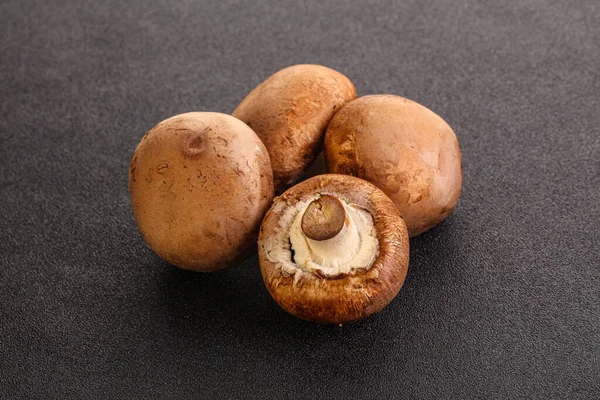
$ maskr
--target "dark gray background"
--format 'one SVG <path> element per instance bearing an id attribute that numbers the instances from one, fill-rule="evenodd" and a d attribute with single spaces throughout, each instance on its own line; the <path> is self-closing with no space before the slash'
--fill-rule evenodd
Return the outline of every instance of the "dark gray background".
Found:
<path id="1" fill-rule="evenodd" d="M 1 0 L 0 11 L 0 398 L 310 398 L 598 398 L 600 394 L 600 71 L 600 4 L 597 0 L 486 2 L 464 0 L 340 2 L 304 1 L 61 1 Z M 256 85 L 278 69 L 297 63 L 320 63 L 339 70 L 353 80 L 360 94 L 396 93 L 424 104 L 446 119 L 458 134 L 464 161 L 464 187 L 457 210 L 441 225 L 411 242 L 410 272 L 401 293 L 384 311 L 361 322 L 340 327 L 310 324 L 289 316 L 272 301 L 262 283 L 256 256 L 234 269 L 210 275 L 180 271 L 159 260 L 142 242 L 132 215 L 127 188 L 128 163 L 138 141 L 155 123 L 175 114 L 195 110 L 229 112 Z"/>

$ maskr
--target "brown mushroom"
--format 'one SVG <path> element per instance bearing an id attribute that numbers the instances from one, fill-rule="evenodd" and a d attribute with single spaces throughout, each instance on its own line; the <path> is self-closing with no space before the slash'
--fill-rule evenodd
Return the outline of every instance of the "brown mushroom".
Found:
<path id="1" fill-rule="evenodd" d="M 334 117 L 328 126 L 325 139 L 325 156 L 329 172 L 353 175 L 364 179 L 376 185 L 393 200 L 406 222 L 410 236 L 418 235 L 439 223 L 453 210 L 459 198 L 462 184 L 462 170 L 461 155 L 456 135 L 447 123 L 431 110 L 413 101 L 395 95 L 372 95 L 359 98 L 345 105 Z"/>
<path id="2" fill-rule="evenodd" d="M 294 65 L 277 72 L 259 85 L 237 106 L 232 115 L 247 123 L 257 134 L 264 143 L 269 153 L 273 170 L 276 192 L 279 193 L 299 179 L 321 151 L 325 129 L 332 116 L 347 102 L 356 98 L 356 91 L 351 81 L 341 73 L 321 65 Z"/>
<path id="3" fill-rule="evenodd" d="M 274 193 L 272 174 L 268 154 L 262 142 L 247 125 L 233 117 L 221 113 L 196 112 L 178 115 L 161 122 L 146 134 L 137 147 L 131 161 L 129 173 L 129 186 L 133 209 L 141 234 L 152 250 L 166 261 L 181 268 L 200 271 L 212 271 L 230 266 L 237 261 L 255 240 L 261 220 L 271 203 Z"/>
<path id="4" fill-rule="evenodd" d="M 407 273 L 409 258 L 409 244 L 406 226 L 394 204 L 382 191 L 364 180 L 346 175 L 328 174 L 314 177 L 298 184 L 277 197 L 262 223 L 259 238 L 259 259 L 262 275 L 269 293 L 280 306 L 293 315 L 306 320 L 327 323 L 343 323 L 358 320 L 381 310 L 398 294 Z"/>

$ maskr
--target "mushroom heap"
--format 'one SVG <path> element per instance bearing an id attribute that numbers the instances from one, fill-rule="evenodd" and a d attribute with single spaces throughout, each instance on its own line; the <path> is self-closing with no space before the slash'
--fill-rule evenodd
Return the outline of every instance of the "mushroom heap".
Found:
<path id="1" fill-rule="evenodd" d="M 338 324 L 358 320 L 381 310 L 397 295 L 405 279 L 409 261 L 409 237 L 423 233 L 447 217 L 457 204 L 462 184 L 462 162 L 456 135 L 442 118 L 422 105 L 395 95 L 375 95 L 356 98 L 356 89 L 349 79 L 337 71 L 319 65 L 296 65 L 277 72 L 254 89 L 230 115 L 206 112 L 180 114 L 161 122 L 143 137 L 132 158 L 129 173 L 129 185 L 133 210 L 142 236 L 153 251 L 167 262 L 184 269 L 207 272 L 233 266 L 247 255 L 257 237 L 260 268 L 267 289 L 276 302 L 289 313 L 305 320 Z M 328 172 L 293 185 L 301 179 L 323 149 Z"/>

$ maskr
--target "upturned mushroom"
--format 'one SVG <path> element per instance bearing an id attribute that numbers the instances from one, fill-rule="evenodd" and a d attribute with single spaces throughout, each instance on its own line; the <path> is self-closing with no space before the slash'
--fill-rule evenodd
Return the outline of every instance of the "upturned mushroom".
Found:
<path id="1" fill-rule="evenodd" d="M 424 232 L 442 221 L 455 208 L 460 195 L 462 183 L 462 165 L 460 149 L 455 133 L 445 121 L 431 110 L 413 101 L 395 95 L 372 95 L 359 98 L 345 105 L 332 119 L 327 129 L 325 139 L 325 153 L 328 172 L 353 175 L 364 179 L 379 187 L 392 199 L 406 222 L 411 237 Z"/>
<path id="2" fill-rule="evenodd" d="M 278 71 L 250 92 L 231 114 L 248 124 L 257 134 L 264 143 L 269 153 L 273 170 L 276 193 L 280 193 L 300 178 L 321 151 L 325 129 L 332 116 L 347 102 L 356 98 L 356 90 L 351 81 L 344 75 L 332 69 L 318 65 L 294 65 Z"/>
<path id="3" fill-rule="evenodd" d="M 346 175 L 326 174 L 306 180 L 289 189 L 276 199 L 263 220 L 259 237 L 259 262 L 265 284 L 270 294 L 279 305 L 294 316 L 310 321 L 338 324 L 358 320 L 381 310 L 397 295 L 406 277 L 409 260 L 409 242 L 406 226 L 394 204 L 384 193 L 373 185 L 361 179 Z"/>
<path id="4" fill-rule="evenodd" d="M 234 117 L 219 113 L 195 112 L 178 115 L 159 123 L 144 136 L 135 151 L 129 168 L 129 186 L 133 210 L 142 236 L 153 251 L 164 260 L 180 268 L 201 271 L 212 271 L 230 266 L 237 262 L 255 241 L 260 223 L 272 200 L 274 193 L 272 174 L 268 154 L 262 142 L 248 126 Z"/>

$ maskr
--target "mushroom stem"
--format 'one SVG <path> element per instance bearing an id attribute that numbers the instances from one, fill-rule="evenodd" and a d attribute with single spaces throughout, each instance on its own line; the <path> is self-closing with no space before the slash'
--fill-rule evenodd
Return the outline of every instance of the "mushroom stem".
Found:
<path id="1" fill-rule="evenodd" d="M 305 236 L 310 239 L 318 241 L 322 241 L 331 239 L 338 235 L 344 226 L 346 219 L 346 213 L 340 200 L 333 196 L 327 195 L 323 196 L 311 202 L 306 209 L 302 217 L 301 224 L 301 228 Z"/>
<path id="2" fill-rule="evenodd" d="M 361 211 L 345 204 L 336 197 L 328 195 L 324 195 L 310 203 L 305 210 L 299 223 L 298 232 L 303 238 L 290 236 L 293 249 L 295 250 L 295 261 L 301 266 L 317 266 L 322 271 L 326 271 L 329 276 L 337 276 L 345 267 L 339 268 L 354 259 L 361 250 L 361 227 L 364 235 L 369 235 L 364 224 L 366 220 L 360 215 Z M 365 263 L 369 263 L 376 252 L 376 248 L 369 249 L 362 249 L 371 254 L 360 258 L 366 258 Z M 356 265 L 364 263 L 360 260 Z"/>
<path id="3" fill-rule="evenodd" d="M 360 269 L 369 269 L 378 253 L 378 241 L 374 227 L 374 221 L 372 215 L 366 210 L 355 204 L 350 204 L 334 195 L 323 195 L 307 204 L 301 212 L 297 213 L 288 231 L 290 248 L 293 252 L 292 262 L 302 270 L 331 278 Z"/>

